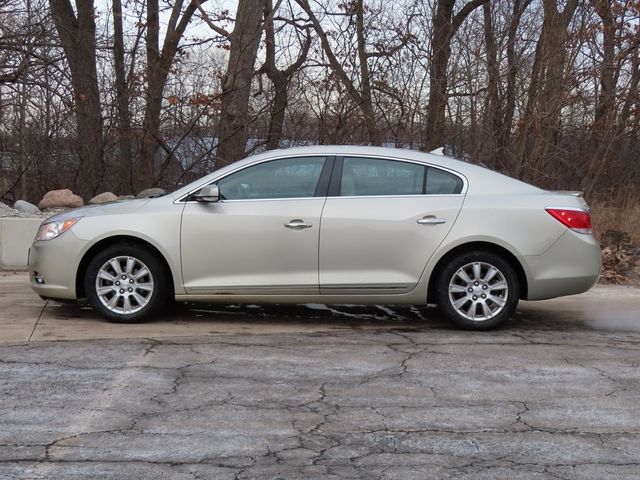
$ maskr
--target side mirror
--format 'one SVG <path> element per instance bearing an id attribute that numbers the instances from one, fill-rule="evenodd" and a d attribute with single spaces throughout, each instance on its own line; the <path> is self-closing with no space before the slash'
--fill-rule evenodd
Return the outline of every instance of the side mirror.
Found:
<path id="1" fill-rule="evenodd" d="M 202 188 L 194 197 L 195 201 L 206 203 L 213 203 L 218 202 L 220 198 L 219 189 L 218 185 L 212 184 L 213 185 L 208 185 Z"/>

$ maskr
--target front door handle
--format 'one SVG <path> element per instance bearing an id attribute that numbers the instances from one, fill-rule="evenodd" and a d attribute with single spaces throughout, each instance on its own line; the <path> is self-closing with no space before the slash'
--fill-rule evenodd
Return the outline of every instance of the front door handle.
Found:
<path id="1" fill-rule="evenodd" d="M 298 230 L 302 229 L 311 228 L 313 224 L 304 222 L 302 219 L 294 219 L 289 222 L 285 224 L 284 223 L 284 227 L 292 229 L 298 229 Z"/>
<path id="2" fill-rule="evenodd" d="M 446 219 L 437 217 L 430 215 L 417 220 L 418 225 L 419 224 L 426 225 L 433 225 L 442 224 L 446 222 Z"/>

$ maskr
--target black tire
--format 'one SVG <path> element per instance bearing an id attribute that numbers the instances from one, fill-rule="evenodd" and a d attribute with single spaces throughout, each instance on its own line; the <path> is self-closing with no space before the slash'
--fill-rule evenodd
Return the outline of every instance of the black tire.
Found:
<path id="1" fill-rule="evenodd" d="M 136 323 L 145 321 L 150 319 L 163 307 L 171 293 L 170 277 L 164 264 L 155 253 L 141 246 L 132 244 L 117 244 L 106 248 L 95 255 L 89 263 L 85 274 L 84 283 L 85 292 L 88 300 L 99 313 L 110 321 L 117 323 Z M 106 266 L 109 261 L 118 257 L 131 258 L 137 261 L 130 275 L 126 271 L 127 262 L 124 258 L 118 262 L 123 269 L 122 274 L 128 277 L 115 277 L 115 268 Z M 98 279 L 98 274 L 103 267 L 110 268 L 109 272 L 114 276 L 114 281 Z M 113 292 L 109 292 L 101 298 L 97 292 L 98 282 L 105 285 L 101 288 L 113 287 Z M 111 310 L 103 301 L 107 302 L 119 296 Z M 130 313 L 125 313 L 124 300 L 126 295 Z M 135 275 L 143 273 L 139 285 L 138 279 L 134 279 Z M 146 267 L 150 274 L 145 274 L 142 267 Z M 141 302 L 137 302 L 136 298 L 142 298 Z M 150 292 L 148 285 L 152 285 Z"/>
<path id="2" fill-rule="evenodd" d="M 476 331 L 493 329 L 511 317 L 518 304 L 520 293 L 520 286 L 517 274 L 511 264 L 498 254 L 486 251 L 478 250 L 464 253 L 452 259 L 442 270 L 437 279 L 437 299 L 440 310 L 454 323 L 461 328 Z M 494 267 L 498 271 L 487 282 L 481 278 L 489 278 L 490 267 Z M 476 280 L 474 265 L 478 265 L 480 269 L 480 274 Z M 465 272 L 472 283 L 467 283 L 463 276 Z M 450 285 L 456 290 L 463 290 L 449 293 Z M 454 306 L 453 301 L 459 302 L 459 309 Z M 506 282 L 506 289 L 501 288 Z M 460 270 L 462 276 L 457 275 Z"/>

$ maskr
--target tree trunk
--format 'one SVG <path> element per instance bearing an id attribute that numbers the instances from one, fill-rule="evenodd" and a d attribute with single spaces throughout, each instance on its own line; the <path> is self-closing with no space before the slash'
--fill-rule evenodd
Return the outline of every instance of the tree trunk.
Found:
<path id="1" fill-rule="evenodd" d="M 619 143 L 619 139 L 615 137 L 616 129 L 616 96 L 615 87 L 621 62 L 616 62 L 615 46 L 616 42 L 616 27 L 611 2 L 607 0 L 593 0 L 595 10 L 602 23 L 602 60 L 599 70 L 599 80 L 600 88 L 595 107 L 592 135 L 592 156 L 583 172 L 584 176 L 581 187 L 585 192 L 590 193 L 594 189 L 603 169 L 607 165 L 613 145 Z"/>
<path id="2" fill-rule="evenodd" d="M 498 144 L 497 148 L 498 162 L 505 171 L 511 157 L 513 156 L 512 149 L 511 133 L 515 111 L 518 67 L 518 56 L 516 52 L 517 32 L 524 12 L 530 4 L 532 0 L 514 0 L 511 19 L 509 23 L 506 48 L 507 64 L 507 77 L 502 114 L 501 127 L 499 134 Z"/>
<path id="3" fill-rule="evenodd" d="M 271 108 L 269 129 L 267 137 L 266 150 L 278 149 L 283 132 L 285 113 L 288 103 L 288 81 L 282 72 L 279 71 L 269 76 L 274 88 L 274 96 Z"/>
<path id="4" fill-rule="evenodd" d="M 362 103 L 361 108 L 364 116 L 369 142 L 373 145 L 382 145 L 381 133 L 376 122 L 373 104 L 371 85 L 371 77 L 368 62 L 368 58 L 366 50 L 366 43 L 364 29 L 364 9 L 363 0 L 355 0 L 356 13 L 356 31 L 358 58 L 360 70 L 361 94 Z"/>
<path id="5" fill-rule="evenodd" d="M 446 143 L 445 126 L 445 114 L 448 97 L 448 82 L 447 73 L 448 65 L 451 54 L 451 40 L 465 19 L 471 12 L 490 0 L 471 0 L 453 17 L 453 11 L 455 0 L 438 0 L 433 17 L 432 54 L 430 62 L 430 86 L 427 110 L 425 143 L 423 148 L 428 151 L 442 146 Z"/>
<path id="6" fill-rule="evenodd" d="M 544 15 L 542 32 L 537 44 L 530 84 L 528 90 L 527 106 L 523 118 L 518 140 L 518 150 L 514 176 L 522 178 L 524 166 L 529 166 L 533 172 L 541 171 L 550 152 L 556 145 L 561 110 L 567 90 L 564 80 L 564 71 L 566 55 L 565 44 L 568 26 L 578 6 L 578 0 L 568 0 L 562 13 L 558 11 L 555 0 L 543 0 Z"/>
<path id="7" fill-rule="evenodd" d="M 600 92 L 598 96 L 594 119 L 594 128 L 597 134 L 601 139 L 609 135 L 613 130 L 615 119 L 615 100 L 616 66 L 615 50 L 616 30 L 611 3 L 607 0 L 595 0 L 595 9 L 602 22 L 602 37 L 603 43 L 602 62 L 600 68 Z"/>
<path id="8" fill-rule="evenodd" d="M 308 28 L 305 41 L 295 62 L 284 70 L 277 69 L 275 54 L 275 34 L 273 20 L 273 8 L 271 0 L 266 0 L 265 5 L 265 19 L 264 23 L 265 37 L 265 62 L 260 71 L 265 72 L 272 83 L 274 88 L 274 95 L 273 102 L 271 106 L 269 130 L 267 135 L 266 150 L 278 149 L 283 134 L 285 114 L 288 103 L 288 88 L 290 79 L 306 60 L 311 43 L 311 36 Z"/>
<path id="9" fill-rule="evenodd" d="M 119 164 L 127 167 L 128 173 L 127 184 L 130 192 L 134 192 L 133 177 L 133 167 L 131 153 L 131 127 L 129 105 L 129 98 L 126 79 L 125 68 L 122 11 L 122 7 L 121 0 L 113 0 L 114 44 L 114 62 L 116 95 L 118 119 L 118 126 Z"/>
<path id="10" fill-rule="evenodd" d="M 87 195 L 93 195 L 102 187 L 104 174 L 103 149 L 103 119 L 97 79 L 96 56 L 96 30 L 94 4 L 93 0 L 84 0 L 77 3 L 77 18 L 69 0 L 50 0 L 52 16 L 69 65 L 74 96 L 77 127 L 78 156 L 80 160 L 78 180 L 74 187 L 77 192 Z"/>
<path id="11" fill-rule="evenodd" d="M 491 3 L 484 3 L 483 8 L 484 32 L 485 45 L 487 57 L 487 96 L 486 96 L 482 129 L 483 133 L 481 141 L 481 159 L 487 164 L 495 168 L 497 159 L 498 137 L 502 127 L 501 122 L 502 122 L 498 88 L 500 77 L 497 54 L 497 49 L 492 17 Z"/>
<path id="12" fill-rule="evenodd" d="M 244 155 L 246 150 L 249 101 L 255 63 L 260 39 L 263 8 L 263 0 L 239 0 L 234 31 L 229 35 L 230 49 L 227 70 L 222 80 L 222 102 L 221 115 L 218 130 L 218 145 L 216 153 L 216 169 L 241 159 Z"/>

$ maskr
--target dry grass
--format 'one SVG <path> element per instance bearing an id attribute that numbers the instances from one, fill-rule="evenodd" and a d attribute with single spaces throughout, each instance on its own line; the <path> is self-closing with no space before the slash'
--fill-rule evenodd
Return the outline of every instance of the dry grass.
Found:
<path id="1" fill-rule="evenodd" d="M 592 220 L 597 237 L 601 240 L 603 234 L 609 230 L 616 230 L 628 233 L 631 244 L 640 245 L 640 202 L 634 201 L 621 202 L 621 206 L 611 206 L 611 203 L 595 203 L 591 206 Z"/>

